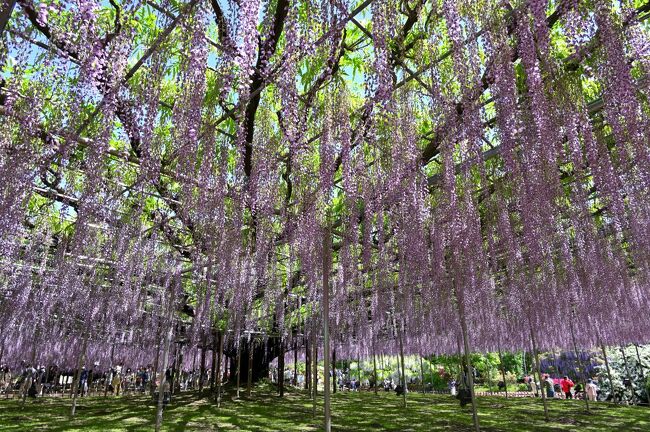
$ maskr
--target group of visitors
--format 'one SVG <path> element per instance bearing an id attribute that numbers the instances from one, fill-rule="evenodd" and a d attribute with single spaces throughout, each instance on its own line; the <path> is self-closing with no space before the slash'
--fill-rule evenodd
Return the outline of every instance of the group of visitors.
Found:
<path id="1" fill-rule="evenodd" d="M 6 365 L 0 365 L 0 393 L 8 394 L 13 391 L 17 391 L 22 397 L 35 397 L 44 393 L 51 387 L 51 382 L 57 367 L 52 366 L 48 368 L 40 365 L 32 365 L 23 361 L 17 370 L 13 371 Z"/>
<path id="2" fill-rule="evenodd" d="M 576 384 L 566 375 L 561 378 L 554 378 L 547 374 L 542 374 L 542 385 L 535 380 L 533 376 L 529 375 L 524 377 L 524 381 L 536 397 L 540 396 L 540 391 L 544 391 L 547 398 L 551 398 L 572 399 L 577 398 L 582 399 L 586 398 L 593 401 L 597 400 L 599 389 L 596 383 L 593 379 L 588 379 L 585 388 L 580 384 Z"/>
<path id="3" fill-rule="evenodd" d="M 339 391 L 359 391 L 363 388 L 370 388 L 374 387 L 374 382 L 367 378 L 361 379 L 357 376 L 352 376 L 353 372 L 348 369 L 335 369 L 335 378 L 332 371 L 330 371 L 330 376 L 332 380 L 334 380 Z M 306 379 L 304 374 L 290 369 L 285 369 L 284 374 L 285 378 L 285 382 L 291 383 L 293 386 L 303 387 Z M 269 377 L 272 383 L 278 383 L 278 375 L 279 371 L 275 368 L 269 369 Z M 390 390 L 395 389 L 390 380 L 391 386 Z M 386 387 L 387 380 L 384 380 L 384 387 Z"/>
<path id="4" fill-rule="evenodd" d="M 352 391 L 359 391 L 361 387 L 361 383 L 358 379 L 352 378 L 349 379 L 339 378 L 337 384 L 338 386 L 340 391 L 347 390 L 345 389 Z"/>
<path id="5" fill-rule="evenodd" d="M 76 371 L 62 369 L 54 365 L 48 367 L 22 362 L 18 368 L 11 369 L 8 365 L 0 365 L 0 393 L 8 396 L 13 393 L 21 397 L 35 397 L 47 394 L 71 392 L 74 386 Z M 91 391 L 95 393 L 111 394 L 118 396 L 125 392 L 136 393 L 143 393 L 157 385 L 157 380 L 152 381 L 155 374 L 151 365 L 139 367 L 138 369 L 124 368 L 123 363 L 116 364 L 104 372 L 99 372 L 99 366 L 96 362 L 90 369 L 84 364 L 79 371 L 77 393 L 82 397 L 88 395 Z M 186 373 L 180 383 L 181 387 L 192 387 L 193 376 Z"/>
<path id="6" fill-rule="evenodd" d="M 530 375 L 525 375 L 523 381 L 536 398 L 540 396 L 540 391 L 544 391 L 547 398 L 576 399 L 582 399 L 586 398 L 592 401 L 597 400 L 599 389 L 596 383 L 593 379 L 588 379 L 584 389 L 581 384 L 576 384 L 566 375 L 561 378 L 553 378 L 548 374 L 542 374 L 542 385 L 538 382 Z M 453 379 L 447 385 L 452 396 L 459 397 L 462 390 L 468 386 L 464 381 L 464 375 L 457 380 Z"/>

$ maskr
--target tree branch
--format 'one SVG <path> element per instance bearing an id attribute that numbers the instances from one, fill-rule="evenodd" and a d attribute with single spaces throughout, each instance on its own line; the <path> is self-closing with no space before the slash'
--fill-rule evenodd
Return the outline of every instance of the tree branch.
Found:
<path id="1" fill-rule="evenodd" d="M 213 10 L 215 14 L 215 19 L 217 26 L 219 38 L 223 46 L 227 48 L 231 47 L 231 41 L 230 34 L 227 21 L 223 12 L 219 4 L 218 0 L 211 0 L 211 5 Z"/>
<path id="2" fill-rule="evenodd" d="M 262 72 L 268 61 L 275 53 L 279 39 L 283 31 L 285 21 L 288 11 L 289 0 L 278 0 L 274 16 L 273 29 L 272 35 L 258 46 L 258 57 L 250 88 L 250 94 L 254 95 L 246 105 L 244 123 L 246 133 L 245 140 L 244 171 L 247 176 L 250 176 L 252 169 L 252 143 L 254 135 L 255 125 L 255 116 L 260 103 L 261 93 L 264 83 Z"/>
<path id="3" fill-rule="evenodd" d="M 304 94 L 305 104 L 308 109 L 313 103 L 315 97 L 318 92 L 328 80 L 337 73 L 340 67 L 340 61 L 345 52 L 345 42 L 346 32 L 344 28 L 337 54 L 337 47 L 332 47 L 327 61 L 327 65 L 325 69 L 316 79 L 308 91 Z"/>
<path id="4" fill-rule="evenodd" d="M 0 38 L 1 38 L 7 25 L 17 1 L 15 0 L 9 0 L 5 7 L 0 12 Z"/>
<path id="5" fill-rule="evenodd" d="M 38 19 L 38 14 L 32 5 L 31 1 L 27 0 L 18 0 L 18 2 L 25 13 L 25 14 L 32 25 L 35 28 L 49 40 L 58 48 L 69 56 L 79 61 L 79 56 L 76 50 L 71 46 L 66 43 L 59 40 L 52 35 L 51 30 L 48 24 L 41 24 Z"/>
<path id="6" fill-rule="evenodd" d="M 113 0 L 109 0 L 110 4 L 115 10 L 114 27 L 113 31 L 105 35 L 102 41 L 102 47 L 106 48 L 107 45 L 118 35 L 122 28 L 121 19 L 121 9 L 119 5 Z"/>

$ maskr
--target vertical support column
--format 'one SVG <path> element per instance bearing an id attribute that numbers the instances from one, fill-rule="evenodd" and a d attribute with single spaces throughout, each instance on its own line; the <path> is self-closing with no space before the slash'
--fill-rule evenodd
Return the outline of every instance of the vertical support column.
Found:
<path id="1" fill-rule="evenodd" d="M 336 351 L 337 350 L 333 349 L 332 360 L 332 392 L 336 394 L 337 388 L 337 383 L 336 362 Z"/>
<path id="2" fill-rule="evenodd" d="M 404 360 L 403 339 L 403 335 L 404 327 L 402 324 L 402 329 L 399 333 L 399 347 L 400 351 L 401 371 L 401 380 L 403 399 L 403 408 L 407 408 L 407 401 L 406 396 L 407 388 L 405 378 L 405 364 Z"/>
<path id="3" fill-rule="evenodd" d="M 89 330 L 86 329 L 84 335 L 81 351 L 78 358 L 77 367 L 72 388 L 73 394 L 73 398 L 71 412 L 71 416 L 75 417 L 76 408 L 76 404 L 78 396 L 81 371 L 85 357 L 87 346 L 87 342 L 89 334 Z M 24 402 L 24 394 L 23 396 L 23 404 Z M 32 367 L 34 367 L 33 364 L 32 362 Z"/>
<path id="4" fill-rule="evenodd" d="M 575 356 L 579 366 L 582 371 L 582 379 L 584 387 L 584 398 L 586 406 L 586 410 L 589 414 L 590 411 L 589 400 L 586 396 L 587 377 L 585 373 L 586 369 L 583 364 L 578 351 L 575 335 L 575 332 L 573 326 L 573 319 L 570 322 L 570 328 L 574 350 Z M 574 313 L 575 316 L 575 310 Z"/>
<path id="5" fill-rule="evenodd" d="M 221 373 L 222 365 L 223 353 L 224 337 L 224 333 L 221 331 L 219 331 L 218 336 L 218 351 L 216 371 L 216 397 L 217 407 L 220 407 L 221 400 L 222 380 L 223 374 Z"/>
<path id="6" fill-rule="evenodd" d="M 547 402 L 546 397 L 545 382 L 543 381 L 540 362 L 537 348 L 535 336 L 531 326 L 530 331 L 533 348 L 533 352 L 534 358 L 535 363 L 538 374 L 543 404 L 544 411 L 545 421 L 549 422 L 549 416 Z"/>
<path id="7" fill-rule="evenodd" d="M 107 396 L 109 383 L 111 378 L 109 371 L 106 371 L 105 375 L 104 390 L 104 398 L 108 397 Z M 114 353 L 115 343 L 113 342 L 111 346 L 110 361 L 110 365 L 108 366 L 112 367 L 113 365 L 114 357 Z M 153 396 L 153 386 L 151 382 L 154 379 L 150 379 L 150 387 L 151 393 Z M 60 376 L 60 372 L 57 373 L 57 378 L 55 381 L 55 386 L 58 382 L 59 376 Z M 157 363 L 157 359 L 156 357 L 156 361 Z"/>
<path id="8" fill-rule="evenodd" d="M 171 373 L 170 382 L 171 382 L 170 387 L 170 392 L 173 396 L 174 390 L 174 384 L 176 376 L 175 370 L 177 361 L 177 350 L 178 346 L 177 345 L 172 343 L 170 346 L 170 352 L 172 359 L 170 367 L 171 370 L 170 375 Z"/>
<path id="9" fill-rule="evenodd" d="M 505 397 L 508 398 L 508 393 L 506 377 L 505 368 L 503 361 L 502 352 L 500 346 L 498 352 L 499 357 L 501 373 L 502 373 L 502 377 L 505 387 Z"/>
<path id="10" fill-rule="evenodd" d="M 218 375 L 217 364 L 218 339 L 218 335 L 216 329 L 213 329 L 212 334 L 212 345 L 211 343 L 212 353 L 211 371 L 210 380 L 210 391 L 214 394 L 216 390 L 216 375 Z"/>
<path id="11" fill-rule="evenodd" d="M 646 382 L 645 376 L 645 372 L 638 348 L 640 346 L 636 343 L 634 343 L 637 359 L 639 370 L 642 378 L 642 382 Z"/>
<path id="12" fill-rule="evenodd" d="M 284 389 L 285 363 L 284 359 L 285 355 L 284 346 L 284 338 L 280 335 L 280 346 L 278 358 L 278 384 L 279 396 L 282 397 L 284 396 Z"/>
<path id="13" fill-rule="evenodd" d="M 311 356 L 310 344 L 308 340 L 305 340 L 305 375 L 304 390 L 311 390 Z M 309 393 L 311 399 L 311 391 Z"/>
<path id="14" fill-rule="evenodd" d="M 419 355 L 420 361 L 420 381 L 421 391 L 424 395 L 425 391 L 424 381 L 423 366 L 423 360 L 421 355 Z"/>
<path id="15" fill-rule="evenodd" d="M 526 351 L 524 348 L 522 358 L 523 367 L 523 371 L 526 376 L 527 374 L 526 356 Z"/>
<path id="16" fill-rule="evenodd" d="M 373 363 L 374 385 L 374 392 L 376 396 L 378 393 L 379 378 L 377 372 L 376 358 L 374 350 L 374 342 L 373 344 L 373 351 L 372 355 Z"/>
<path id="17" fill-rule="evenodd" d="M 627 357 L 625 352 L 625 348 L 624 346 L 620 346 L 619 348 L 622 355 L 623 363 L 624 361 L 624 366 L 626 374 L 626 378 L 629 379 L 630 379 L 630 374 L 628 366 Z"/>
<path id="18" fill-rule="evenodd" d="M 45 375 L 44 385 L 41 387 L 40 396 L 44 396 L 44 390 L 49 381 L 50 369 L 50 365 L 46 364 L 45 366 L 46 370 Z M 88 395 L 90 395 L 92 382 L 92 374 L 93 376 L 92 369 L 89 373 L 88 386 Z M 2 352 L 0 349 L 0 365 L 1 363 Z"/>
<path id="19" fill-rule="evenodd" d="M 432 394 L 434 394 L 435 391 L 434 386 L 435 379 L 434 379 L 433 360 L 433 356 L 432 354 L 432 358 L 428 360 L 429 362 L 430 374 L 432 390 Z"/>
<path id="20" fill-rule="evenodd" d="M 293 378 L 293 382 L 296 387 L 298 387 L 298 376 L 297 369 L 298 351 L 298 347 L 297 342 L 295 339 L 293 344 L 294 354 L 294 365 Z"/>
<path id="21" fill-rule="evenodd" d="M 600 344 L 600 345 L 603 356 L 605 362 L 608 378 L 610 385 L 610 390 L 612 396 L 614 393 L 614 388 L 612 376 L 606 351 L 606 349 L 603 343 Z"/>
<path id="22" fill-rule="evenodd" d="M 158 389 L 158 398 L 155 431 L 159 432 L 162 425 L 164 392 L 166 379 L 166 371 L 168 366 L 168 362 L 169 350 L 171 342 L 173 331 L 173 327 L 171 325 L 166 338 L 165 345 L 163 352 L 163 363 L 161 373 L 160 385 Z"/>
<path id="23" fill-rule="evenodd" d="M 459 315 L 463 339 L 464 353 L 465 363 L 467 367 L 467 374 L 471 399 L 473 421 L 476 432 L 480 431 L 479 419 L 478 419 L 476 398 L 474 388 L 473 368 L 471 363 L 470 352 L 469 338 L 464 306 L 463 296 L 458 296 L 459 293 L 457 289 L 456 294 L 457 298 Z"/>
<path id="24" fill-rule="evenodd" d="M 172 378 L 171 393 L 173 396 L 176 392 L 175 388 L 178 388 L 180 393 L 180 384 L 182 377 L 182 357 L 183 359 L 182 350 L 182 346 L 179 342 L 175 345 L 176 349 L 174 368 Z"/>
<path id="25" fill-rule="evenodd" d="M 202 393 L 204 385 L 204 379 L 206 371 L 206 344 L 207 342 L 205 332 L 203 332 L 202 338 L 201 355 L 200 364 L 199 387 L 199 395 Z M 156 364 L 155 370 L 157 370 L 157 366 Z"/>
<path id="26" fill-rule="evenodd" d="M 247 396 L 249 397 L 251 396 L 252 386 L 252 381 L 253 359 L 253 341 L 252 336 L 249 341 L 249 346 L 248 365 L 247 388 Z"/>
<path id="27" fill-rule="evenodd" d="M 360 357 L 358 354 L 357 363 L 357 391 L 360 391 L 361 383 L 361 372 L 362 368 L 361 367 L 361 362 Z"/>
<path id="28" fill-rule="evenodd" d="M 312 329 L 312 354 L 311 359 L 312 373 L 312 382 L 311 386 L 313 402 L 313 416 L 316 417 L 317 390 L 318 378 L 318 346 L 316 336 L 316 326 L 314 325 Z"/>
<path id="29" fill-rule="evenodd" d="M 239 337 L 237 341 L 236 368 L 236 385 L 237 389 L 236 392 L 236 396 L 239 400 L 240 395 L 241 379 L 241 337 Z"/>
<path id="30" fill-rule="evenodd" d="M 168 313 L 169 329 L 166 336 L 163 354 L 163 363 L 161 373 L 160 385 L 158 389 L 157 416 L 156 414 L 155 432 L 159 432 L 162 425 L 163 413 L 163 405 L 166 376 L 166 372 L 168 365 L 168 359 L 170 347 L 173 335 L 174 328 L 172 319 L 174 299 L 174 293 L 175 285 L 170 287 L 171 291 L 169 296 Z"/>
<path id="31" fill-rule="evenodd" d="M 330 356 L 329 323 L 329 286 L 330 264 L 331 256 L 330 245 L 331 241 L 329 228 L 325 228 L 323 234 L 323 241 L 322 286 L 323 290 L 322 305 L 323 331 L 324 385 L 324 424 L 325 432 L 331 432 L 330 393 Z"/>
<path id="32" fill-rule="evenodd" d="M 489 366 L 488 366 L 487 370 L 487 374 L 489 393 L 493 395 L 493 391 L 491 390 L 493 387 L 493 382 Z"/>

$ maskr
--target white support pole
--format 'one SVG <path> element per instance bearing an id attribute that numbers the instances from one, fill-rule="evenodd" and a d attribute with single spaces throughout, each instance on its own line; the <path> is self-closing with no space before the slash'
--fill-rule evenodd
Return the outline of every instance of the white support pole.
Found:
<path id="1" fill-rule="evenodd" d="M 323 235 L 323 270 L 322 280 L 323 290 L 322 307 L 324 347 L 323 345 L 324 371 L 324 426 L 325 432 L 331 432 L 330 391 L 331 391 L 330 382 L 330 346 L 329 323 L 329 280 L 331 253 L 330 249 L 331 241 L 329 228 L 325 228 Z"/>

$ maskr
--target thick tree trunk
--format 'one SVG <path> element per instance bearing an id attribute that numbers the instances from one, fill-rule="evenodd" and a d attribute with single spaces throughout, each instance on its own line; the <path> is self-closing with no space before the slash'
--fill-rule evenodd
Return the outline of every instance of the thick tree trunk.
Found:
<path id="1" fill-rule="evenodd" d="M 251 345 L 252 347 L 252 383 L 256 383 L 260 380 L 269 376 L 270 363 L 279 355 L 279 338 L 269 339 L 268 349 L 262 344 L 247 343 L 243 342 L 239 344 L 239 355 L 241 356 L 240 365 L 240 372 L 239 383 L 248 382 L 249 370 L 247 366 L 250 355 Z M 224 355 L 231 359 L 229 363 L 230 367 L 230 376 L 237 375 L 237 362 L 238 351 L 234 342 L 229 342 L 227 349 L 224 345 Z"/>

